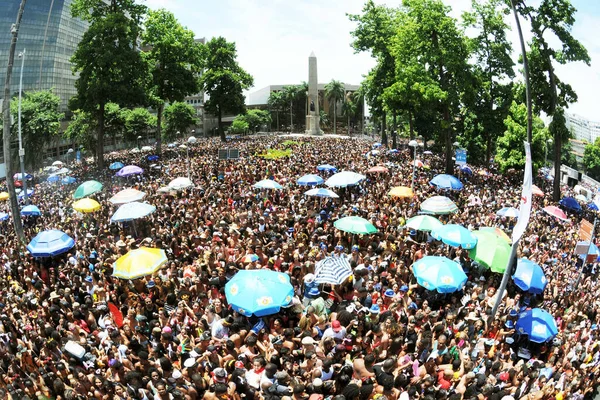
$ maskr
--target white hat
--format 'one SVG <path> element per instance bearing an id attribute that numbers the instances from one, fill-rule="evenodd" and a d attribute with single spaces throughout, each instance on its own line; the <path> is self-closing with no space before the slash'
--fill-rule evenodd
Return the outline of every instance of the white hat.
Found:
<path id="1" fill-rule="evenodd" d="M 182 377 L 182 373 L 177 369 L 174 369 L 173 374 L 172 372 L 172 377 L 176 379 L 178 379 Z"/>
<path id="2" fill-rule="evenodd" d="M 307 336 L 303 338 L 301 342 L 304 345 L 314 345 L 315 343 L 314 339 L 312 337 L 308 336 Z"/>
<path id="3" fill-rule="evenodd" d="M 315 277 L 315 275 L 311 273 L 309 273 L 304 276 L 304 282 L 307 283 L 312 283 L 314 281 Z"/>
<path id="4" fill-rule="evenodd" d="M 191 357 L 187 359 L 186 359 L 183 365 L 187 368 L 190 368 L 194 366 L 196 362 L 196 358 Z"/>

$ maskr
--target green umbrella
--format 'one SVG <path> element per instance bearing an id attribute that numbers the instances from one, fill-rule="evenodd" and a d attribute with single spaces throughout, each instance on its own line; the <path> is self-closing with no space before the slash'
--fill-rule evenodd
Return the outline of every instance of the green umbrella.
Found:
<path id="1" fill-rule="evenodd" d="M 407 220 L 405 225 L 409 228 L 416 230 L 425 231 L 431 231 L 439 228 L 443 225 L 437 218 L 427 215 L 418 215 Z"/>
<path id="2" fill-rule="evenodd" d="M 474 249 L 469 250 L 469 254 L 472 259 L 489 268 L 494 272 L 499 273 L 504 273 L 511 251 L 511 247 L 505 239 L 498 235 L 492 232 L 479 230 L 472 233 L 477 237 L 478 241 Z"/>
<path id="3" fill-rule="evenodd" d="M 90 180 L 83 183 L 76 189 L 73 195 L 73 199 L 81 199 L 91 195 L 102 190 L 103 186 L 100 182 L 94 180 Z"/>
<path id="4" fill-rule="evenodd" d="M 338 229 L 349 233 L 358 234 L 367 234 L 374 233 L 378 232 L 377 228 L 367 220 L 363 218 L 355 216 L 350 216 L 339 219 L 334 222 L 334 226 Z"/>

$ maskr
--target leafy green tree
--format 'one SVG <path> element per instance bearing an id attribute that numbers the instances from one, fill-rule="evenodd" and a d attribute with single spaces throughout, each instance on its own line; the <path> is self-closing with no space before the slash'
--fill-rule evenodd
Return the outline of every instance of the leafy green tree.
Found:
<path id="1" fill-rule="evenodd" d="M 276 115 L 276 131 L 279 131 L 280 127 L 279 120 L 279 112 L 283 110 L 286 102 L 282 91 L 277 91 L 275 92 L 271 92 L 268 99 L 268 106 L 272 113 L 274 111 Z"/>
<path id="2" fill-rule="evenodd" d="M 81 18 L 90 24 L 71 59 L 73 70 L 78 76 L 76 83 L 77 94 L 71 99 L 70 106 L 73 110 L 79 109 L 93 114 L 97 124 L 96 154 L 99 168 L 105 167 L 103 154 L 106 104 L 113 102 L 122 107 L 141 105 L 146 102 L 145 90 L 149 76 L 147 65 L 137 47 L 137 41 L 141 34 L 141 20 L 145 14 L 147 8 L 134 0 L 74 0 L 71 10 L 73 17 Z"/>
<path id="3" fill-rule="evenodd" d="M 234 134 L 242 134 L 247 132 L 249 128 L 249 123 L 245 120 L 243 115 L 238 115 L 234 120 L 230 128 L 230 132 Z"/>
<path id="4" fill-rule="evenodd" d="M 333 105 L 333 133 L 336 134 L 337 122 L 337 103 L 344 100 L 345 96 L 345 90 L 344 83 L 332 79 L 332 81 L 325 85 L 325 94 L 330 106 Z"/>
<path id="5" fill-rule="evenodd" d="M 184 133 L 191 127 L 197 123 L 196 112 L 192 106 L 184 102 L 175 102 L 164 109 L 164 120 L 165 124 L 164 137 L 167 140 L 171 140 L 175 139 L 178 132 Z"/>
<path id="6" fill-rule="evenodd" d="M 127 109 L 122 109 L 118 104 L 114 103 L 107 103 L 105 109 L 105 132 L 109 134 L 112 138 L 115 143 L 119 138 L 123 137 L 126 131 L 126 119 Z"/>
<path id="7" fill-rule="evenodd" d="M 587 175 L 599 181 L 600 177 L 600 137 L 593 144 L 589 144 L 585 147 L 583 160 L 583 164 Z"/>
<path id="8" fill-rule="evenodd" d="M 554 63 L 563 64 L 580 61 L 590 66 L 590 58 L 586 49 L 571 33 L 575 18 L 576 9 L 572 5 L 569 0 L 542 0 L 537 7 L 527 6 L 523 0 L 516 0 L 516 9 L 519 14 L 530 21 L 533 36 L 530 42 L 530 50 L 527 55 L 529 63 L 532 98 L 533 103 L 538 113 L 542 111 L 557 121 L 550 125 L 550 130 L 553 136 L 554 146 L 554 159 L 561 159 L 562 143 L 569 138 L 564 123 L 563 109 L 572 103 L 577 101 L 577 95 L 569 84 L 560 80 L 556 74 Z M 553 188 L 553 201 L 558 201 L 560 197 L 560 180 L 555 178 Z M 555 169 L 554 176 L 560 176 L 560 163 L 555 163 Z M 558 40 L 548 41 L 549 31 Z"/>
<path id="9" fill-rule="evenodd" d="M 182 102 L 185 97 L 200 92 L 198 77 L 201 67 L 201 57 L 202 53 L 200 43 L 195 42 L 193 31 L 183 27 L 171 12 L 161 9 L 154 11 L 149 11 L 145 24 L 145 29 L 142 39 L 144 46 L 149 47 L 149 51 L 143 54 L 150 67 L 152 78 L 150 90 L 153 102 L 157 105 L 157 118 L 156 143 L 157 153 L 161 153 L 161 138 L 162 120 L 165 103 Z"/>
<path id="10" fill-rule="evenodd" d="M 130 110 L 126 110 L 125 117 L 125 133 L 124 137 L 127 142 L 136 142 L 138 135 L 145 135 L 152 129 L 157 127 L 157 117 L 153 115 L 145 108 L 137 108 Z"/>
<path id="11" fill-rule="evenodd" d="M 463 14 L 463 25 L 467 28 L 473 28 L 479 33 L 475 36 L 467 39 L 468 50 L 474 62 L 472 69 L 474 86 L 470 92 L 469 117 L 466 121 L 464 129 L 465 135 L 464 139 L 473 145 L 469 152 L 474 155 L 481 154 L 487 165 L 491 157 L 495 144 L 495 139 L 504 132 L 504 121 L 508 114 L 512 99 L 511 82 L 515 76 L 513 68 L 514 63 L 511 57 L 512 47 L 506 36 L 506 31 L 510 28 L 504 18 L 508 11 L 504 0 L 472 0 L 472 10 Z M 485 152 L 483 152 L 484 147 L 474 147 L 475 143 L 485 143 Z M 475 136 L 481 136 L 482 140 L 478 140 Z"/>
<path id="12" fill-rule="evenodd" d="M 297 85 L 287 85 L 282 88 L 282 95 L 286 102 L 289 108 L 290 116 L 290 132 L 293 131 L 293 115 L 294 103 L 298 100 L 300 93 L 300 87 Z"/>
<path id="13" fill-rule="evenodd" d="M 25 93 L 21 102 L 21 116 L 22 140 L 25 153 L 24 161 L 27 168 L 35 168 L 41 165 L 40 149 L 44 148 L 56 138 L 60 135 L 60 121 L 64 118 L 64 114 L 59 112 L 60 98 L 50 90 L 45 90 Z M 14 123 L 12 127 L 13 137 L 17 137 L 18 133 L 18 100 L 14 98 L 11 104 L 11 113 L 13 117 Z"/>
<path id="14" fill-rule="evenodd" d="M 358 104 L 354 100 L 353 92 L 348 92 L 342 105 L 342 113 L 347 119 L 347 131 L 350 135 L 351 119 L 356 117 L 358 110 Z"/>
<path id="15" fill-rule="evenodd" d="M 76 110 L 73 112 L 72 119 L 63 134 L 66 139 L 72 142 L 76 142 L 83 147 L 84 151 L 89 149 L 93 151 L 96 147 L 96 141 L 95 128 L 97 125 L 97 121 L 95 121 L 90 113 L 80 110 Z"/>
<path id="16" fill-rule="evenodd" d="M 511 106 L 509 114 L 505 120 L 506 131 L 498 140 L 495 160 L 499 165 L 501 172 L 511 168 L 523 170 L 525 166 L 525 155 L 523 149 L 523 142 L 527 140 L 527 109 L 526 105 L 513 102 Z M 543 166 L 545 154 L 545 142 L 549 137 L 548 129 L 544 127 L 544 123 L 539 117 L 535 117 L 533 123 L 532 141 L 531 146 L 533 168 L 536 169 Z"/>
<path id="17" fill-rule="evenodd" d="M 246 115 L 241 115 L 235 118 L 240 118 L 248 123 L 248 129 L 253 132 L 257 132 L 261 127 L 265 125 L 269 126 L 271 122 L 271 117 L 269 112 L 265 110 L 256 109 L 252 109 L 247 111 Z"/>
<path id="18" fill-rule="evenodd" d="M 226 141 L 225 133 L 222 124 L 222 117 L 224 113 L 242 113 L 245 109 L 245 105 L 243 91 L 253 86 L 253 77 L 239 66 L 236 59 L 237 55 L 235 43 L 226 41 L 224 37 L 217 37 L 212 39 L 202 47 L 202 58 L 204 71 L 200 79 L 200 85 L 209 99 L 205 104 L 205 110 L 217 116 L 220 135 L 222 142 Z"/>

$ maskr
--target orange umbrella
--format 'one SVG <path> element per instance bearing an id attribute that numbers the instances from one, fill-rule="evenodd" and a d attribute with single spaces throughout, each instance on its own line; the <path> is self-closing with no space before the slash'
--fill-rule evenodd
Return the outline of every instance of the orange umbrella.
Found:
<path id="1" fill-rule="evenodd" d="M 535 185 L 532 185 L 532 191 L 533 195 L 539 196 L 544 198 L 545 194 L 540 188 Z"/>
<path id="2" fill-rule="evenodd" d="M 383 166 L 376 166 L 371 168 L 366 172 L 371 173 L 387 173 L 389 172 L 388 168 L 387 168 Z"/>
<path id="3" fill-rule="evenodd" d="M 501 229 L 497 227 L 482 227 L 478 230 L 483 231 L 485 231 L 490 232 L 505 240 L 509 243 L 512 243 L 512 239 Z"/>
<path id="4" fill-rule="evenodd" d="M 393 197 L 406 198 L 411 198 L 415 195 L 412 189 L 408 187 L 402 186 L 396 186 L 398 187 L 393 187 L 388 194 L 389 195 Z"/>

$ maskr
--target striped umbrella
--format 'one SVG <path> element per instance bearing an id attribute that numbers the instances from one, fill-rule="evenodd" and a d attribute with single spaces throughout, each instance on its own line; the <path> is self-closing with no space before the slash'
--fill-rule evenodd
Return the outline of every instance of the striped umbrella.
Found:
<path id="1" fill-rule="evenodd" d="M 436 196 L 429 198 L 422 203 L 420 207 L 423 212 L 434 214 L 449 214 L 458 211 L 458 208 L 454 202 L 448 198 L 444 196 Z"/>
<path id="2" fill-rule="evenodd" d="M 318 262 L 315 267 L 315 282 L 325 284 L 340 285 L 352 274 L 352 270 L 348 260 L 344 257 L 326 257 L 326 258 Z"/>

